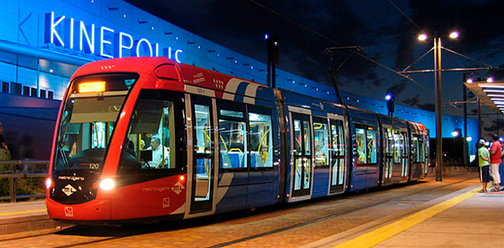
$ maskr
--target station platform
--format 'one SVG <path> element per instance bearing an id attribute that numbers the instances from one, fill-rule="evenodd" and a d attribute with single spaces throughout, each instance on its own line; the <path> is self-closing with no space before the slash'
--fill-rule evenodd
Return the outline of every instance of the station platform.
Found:
<path id="1" fill-rule="evenodd" d="M 504 192 L 477 193 L 482 187 L 476 172 L 448 172 L 441 182 L 435 182 L 435 175 L 429 175 L 422 184 L 395 188 L 382 192 L 392 197 L 407 194 L 415 188 L 422 187 L 425 192 L 434 187 L 424 187 L 430 184 L 446 187 L 458 183 L 460 188 L 445 194 L 436 192 L 432 198 L 419 199 L 419 194 L 412 198 L 398 200 L 374 206 L 380 211 L 394 206 L 404 210 L 394 212 L 354 226 L 356 216 L 361 217 L 360 212 L 356 211 L 354 216 L 349 214 L 329 223 L 327 218 L 309 225 L 299 225 L 291 231 L 295 232 L 300 240 L 293 238 L 278 238 L 290 231 L 286 228 L 282 228 L 279 219 L 288 219 L 294 223 L 306 219 L 308 212 L 313 213 L 313 208 L 321 211 L 324 206 L 343 204 L 354 201 L 360 201 L 377 197 L 372 194 L 354 195 L 333 203 L 329 200 L 300 206 L 270 213 L 266 211 L 261 214 L 208 224 L 197 224 L 189 228 L 157 229 L 127 236 L 108 241 L 108 234 L 103 237 L 102 247 L 116 247 L 120 244 L 136 245 L 147 244 L 154 247 L 172 247 L 165 244 L 177 242 L 187 247 L 304 247 L 440 247 L 499 247 L 504 241 Z M 48 244 L 62 242 L 61 237 L 56 235 L 38 236 L 36 240 L 26 239 L 17 241 L 13 234 L 31 230 L 57 230 L 60 224 L 49 219 L 46 212 L 44 201 L 36 201 L 4 204 L 0 204 L 0 248 L 2 239 L 9 240 L 8 245 L 18 244 Z M 271 228 L 285 231 L 265 233 L 272 235 L 257 234 L 250 238 L 239 238 L 256 225 L 265 228 L 269 228 L 264 221 L 271 218 Z M 351 226 L 347 229 L 322 236 L 322 228 L 328 230 L 326 225 L 335 225 L 334 223 Z M 81 242 L 83 238 L 96 239 L 93 235 L 85 236 L 80 229 L 75 236 L 65 235 L 66 239 L 74 238 L 74 242 Z M 208 235 L 196 235 L 203 228 Z M 97 245 L 88 241 L 82 244 Z M 159 246 L 152 244 L 154 238 Z M 244 241 L 239 246 L 236 240 Z M 376 213 L 368 211 L 370 217 Z M 28 232 L 27 236 L 34 234 Z M 218 234 L 228 233 L 224 236 Z M 313 228 L 313 232 L 308 231 Z"/>
<path id="2" fill-rule="evenodd" d="M 482 187 L 478 177 L 478 173 L 473 172 L 464 174 L 455 173 L 443 178 L 444 182 L 463 177 L 472 178 L 470 187 L 439 197 L 434 200 L 415 206 L 419 209 L 412 214 L 397 213 L 365 224 L 347 231 L 336 234 L 301 247 L 305 248 L 348 247 L 470 247 L 501 247 L 504 240 L 504 191 L 497 192 L 477 193 Z"/>
<path id="3" fill-rule="evenodd" d="M 59 225 L 58 223 L 50 219 L 47 213 L 45 202 L 44 200 L 37 200 L 37 201 L 10 203 L 6 203 L 0 204 L 0 234 L 7 234 L 25 231 L 28 231 L 55 227 Z"/>

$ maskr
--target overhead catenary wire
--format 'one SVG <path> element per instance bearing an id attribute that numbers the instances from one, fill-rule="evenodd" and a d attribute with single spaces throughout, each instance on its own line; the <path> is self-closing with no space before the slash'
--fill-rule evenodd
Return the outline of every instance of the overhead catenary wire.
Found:
<path id="1" fill-rule="evenodd" d="M 444 47 L 440 47 L 442 49 L 459 56 L 474 62 L 487 66 L 487 68 L 465 68 L 445 69 L 441 71 L 462 71 L 475 70 L 488 69 L 486 70 L 496 69 L 496 68 L 486 63 L 478 61 L 470 57 L 452 50 Z M 409 67 L 410 68 L 432 51 L 434 50 L 434 46 L 430 50 L 425 53 L 419 58 L 400 72 L 397 73 L 414 73 L 419 72 L 421 73 L 426 72 L 430 72 L 430 70 L 408 71 Z M 392 0 L 387 0 L 387 1 L 417 28 L 421 33 L 425 33 L 425 31 L 417 24 L 403 11 L 394 3 L 393 4 Z"/>
<path id="2" fill-rule="evenodd" d="M 425 31 L 417 24 L 403 11 L 394 3 L 393 4 L 392 0 L 386 0 L 395 8 L 406 18 L 420 31 L 425 34 Z M 491 69 L 494 67 L 486 63 L 478 61 L 477 60 L 465 55 L 452 50 L 444 47 L 441 47 L 442 49 L 454 54 L 462 57 L 477 63 L 482 64 L 488 67 Z M 402 72 L 406 72 L 409 68 L 415 64 L 433 50 L 433 48 L 432 48 L 410 65 L 401 71 Z"/>
<path id="3" fill-rule="evenodd" d="M 422 59 L 431 52 L 434 48 L 433 46 L 430 50 L 425 53 L 411 64 L 401 71 L 401 72 L 405 72 L 419 61 Z"/>
<path id="4" fill-rule="evenodd" d="M 459 56 L 464 58 L 470 60 L 479 64 L 482 64 L 490 68 L 493 68 L 493 66 L 489 64 L 483 62 L 477 61 L 477 60 L 465 55 L 452 50 L 444 47 L 441 47 L 442 49 Z"/>
<path id="5" fill-rule="evenodd" d="M 357 52 L 354 52 L 358 55 L 380 66 L 388 70 L 409 80 L 417 85 L 422 88 L 424 87 L 413 79 L 408 76 L 402 74 L 382 64 L 377 61 L 370 58 L 366 56 L 361 53 Z"/>
<path id="6" fill-rule="evenodd" d="M 309 27 L 298 22 L 272 9 L 262 4 L 261 4 L 254 0 L 247 0 L 250 2 L 276 15 L 302 28 L 320 37 L 340 46 L 344 46 L 341 43 L 336 41 L 329 37 L 314 30 Z M 357 51 L 354 51 L 354 53 L 371 62 L 385 69 L 410 81 L 411 81 L 421 87 L 422 87 L 420 84 L 413 79 L 396 71 L 393 69 L 380 63 L 373 59 Z"/>
<path id="7" fill-rule="evenodd" d="M 424 30 L 418 25 L 403 11 L 394 3 L 390 0 L 386 0 L 394 7 L 405 17 L 415 26 L 420 30 L 418 31 L 424 32 Z"/>

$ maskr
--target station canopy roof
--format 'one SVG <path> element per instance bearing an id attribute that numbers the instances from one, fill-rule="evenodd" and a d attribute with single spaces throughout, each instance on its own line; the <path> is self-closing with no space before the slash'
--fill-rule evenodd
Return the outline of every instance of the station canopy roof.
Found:
<path id="1" fill-rule="evenodd" d="M 474 93 L 476 97 L 480 99 L 488 108 L 494 111 L 498 111 L 504 114 L 504 81 L 496 81 L 492 82 L 482 81 L 476 82 L 464 82 L 465 86 Z"/>

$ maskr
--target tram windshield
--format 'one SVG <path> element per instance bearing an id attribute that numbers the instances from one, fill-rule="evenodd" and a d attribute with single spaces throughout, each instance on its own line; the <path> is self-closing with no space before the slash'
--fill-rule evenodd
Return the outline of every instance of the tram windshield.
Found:
<path id="1" fill-rule="evenodd" d="M 127 94 L 129 90 L 138 78 L 138 74 L 107 74 L 105 75 L 97 75 L 82 77 L 71 82 L 60 120 L 60 126 L 56 146 L 56 152 L 54 166 L 54 170 L 79 169 L 84 169 L 101 171 L 106 149 L 114 129 L 117 118 L 121 110 Z"/>

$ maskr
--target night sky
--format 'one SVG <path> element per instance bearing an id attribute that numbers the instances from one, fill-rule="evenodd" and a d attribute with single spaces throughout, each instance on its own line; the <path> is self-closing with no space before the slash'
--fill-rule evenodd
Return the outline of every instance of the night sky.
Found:
<path id="1" fill-rule="evenodd" d="M 433 47 L 433 39 L 419 42 L 416 37 L 421 33 L 447 35 L 454 30 L 461 32 L 458 40 L 442 39 L 443 46 L 467 58 L 443 50 L 442 68 L 501 67 L 504 63 L 504 1 L 494 0 L 408 0 L 321 0 L 305 1 L 295 0 L 285 1 L 249 0 L 125 0 L 175 25 L 228 48 L 266 63 L 266 50 L 264 34 L 275 34 L 280 40 L 280 59 L 279 68 L 321 83 L 332 84 L 328 75 L 329 57 L 323 53 L 327 47 L 359 46 L 363 50 L 358 54 L 352 54 L 339 70 L 337 76 L 340 89 L 356 94 L 382 100 L 386 93 L 393 93 L 398 104 L 434 111 L 434 73 L 411 74 L 411 81 L 392 71 L 401 71 L 416 61 Z M 461 106 L 446 103 L 462 101 L 463 72 L 446 72 L 442 76 L 443 112 L 462 116 Z M 432 51 L 412 66 L 408 70 L 434 69 Z M 504 72 L 488 71 L 466 72 L 468 77 L 485 79 L 490 76 L 504 80 Z M 348 56 L 349 50 L 340 50 L 335 55 L 336 62 L 341 62 Z M 475 104 L 469 104 L 470 113 L 474 112 Z"/>

